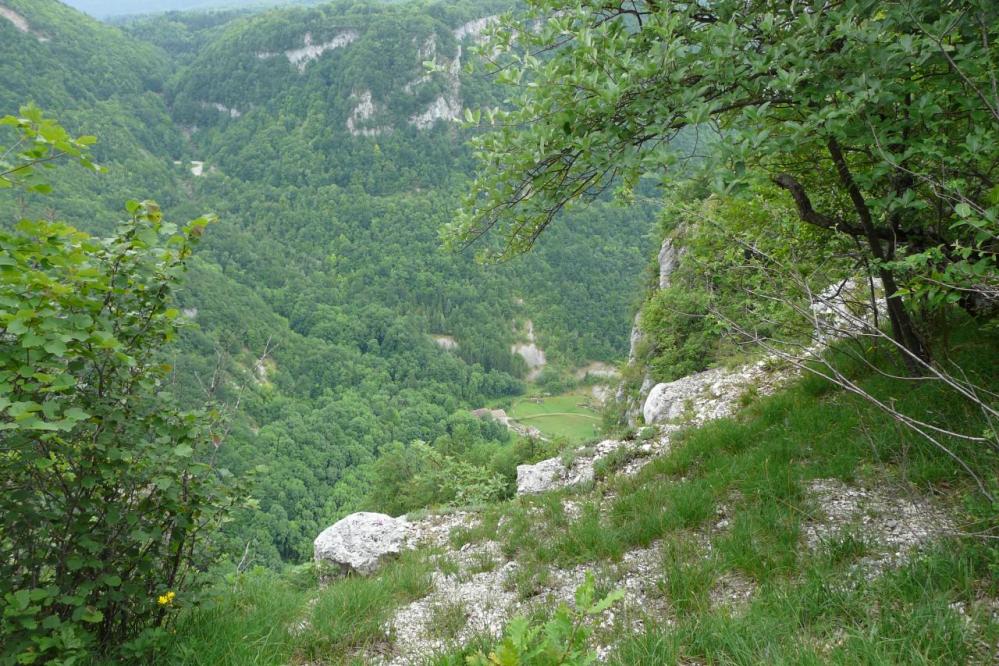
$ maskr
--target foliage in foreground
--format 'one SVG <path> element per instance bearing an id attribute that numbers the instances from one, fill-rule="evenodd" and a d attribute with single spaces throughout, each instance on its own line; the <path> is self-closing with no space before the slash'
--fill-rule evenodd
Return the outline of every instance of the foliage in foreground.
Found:
<path id="1" fill-rule="evenodd" d="M 918 308 L 958 302 L 972 314 L 995 306 L 999 292 L 995 245 L 999 234 L 999 192 L 994 173 L 999 106 L 995 83 L 999 17 L 995 3 L 987 0 L 850 1 L 808 5 L 738 0 L 684 3 L 529 0 L 524 11 L 502 20 L 481 52 L 514 92 L 509 107 L 485 114 L 495 128 L 475 140 L 480 168 L 460 218 L 444 230 L 452 242 L 468 243 L 496 229 L 505 243 L 500 257 L 528 250 L 567 205 L 594 200 L 623 181 L 626 193 L 650 172 L 674 183 L 678 166 L 700 156 L 680 154 L 669 146 L 684 128 L 710 129 L 725 139 L 708 146 L 704 163 L 717 191 L 735 192 L 753 183 L 769 182 L 780 188 L 802 223 L 854 245 L 850 256 L 866 274 L 882 281 L 892 333 L 911 374 L 922 374 L 931 357 L 916 317 Z"/>
<path id="2" fill-rule="evenodd" d="M 211 219 L 198 218 L 181 230 L 165 222 L 154 202 L 128 202 L 129 219 L 112 238 L 96 239 L 62 223 L 23 219 L 13 232 L 0 231 L 0 513 L 0 593 L 4 608 L 0 626 L 0 658 L 5 663 L 71 664 L 96 651 L 124 656 L 141 653 L 176 607 L 185 603 L 195 587 L 193 567 L 206 537 L 237 499 L 238 491 L 209 461 L 221 443 L 215 417 L 204 411 L 179 411 L 168 387 L 169 371 L 159 353 L 175 336 L 178 312 L 169 305 L 193 246 Z M 73 139 L 61 127 L 31 107 L 3 121 L 18 133 L 0 168 L 0 185 L 47 191 L 41 167 L 65 156 L 92 167 L 86 155 L 87 138 Z"/>
<path id="3" fill-rule="evenodd" d="M 486 655 L 481 652 L 466 659 L 469 666 L 586 666 L 596 662 L 597 656 L 588 643 L 592 631 L 587 624 L 588 618 L 599 615 L 610 608 L 625 595 L 623 590 L 615 590 L 598 600 L 596 596 L 596 583 L 592 573 L 587 573 L 585 581 L 575 592 L 575 608 L 570 608 L 564 603 L 559 606 L 552 618 L 542 625 L 532 626 L 527 618 L 519 617 L 510 621 L 502 641 Z"/>

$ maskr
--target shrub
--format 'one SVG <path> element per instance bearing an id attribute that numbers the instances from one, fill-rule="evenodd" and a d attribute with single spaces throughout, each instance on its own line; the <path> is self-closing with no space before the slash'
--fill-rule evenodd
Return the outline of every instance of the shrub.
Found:
<path id="1" fill-rule="evenodd" d="M 110 239 L 96 239 L 62 223 L 22 220 L 13 232 L 0 231 L 0 511 L 0 596 L 5 604 L 0 625 L 0 662 L 70 664 L 95 652 L 125 656 L 144 651 L 175 609 L 189 601 L 197 547 L 238 498 L 225 473 L 209 463 L 221 440 L 213 413 L 179 411 L 165 384 L 170 372 L 158 352 L 175 336 L 177 311 L 170 307 L 171 297 L 195 242 L 211 219 L 199 218 L 180 231 L 163 221 L 155 203 L 128 202 L 130 217 Z M 0 164 L 0 184 L 47 192 L 36 168 L 58 157 L 72 156 L 87 167 L 86 138 L 75 139 L 36 109 L 25 108 L 20 118 L 6 117 L 2 122 L 18 131 L 16 153 L 13 163 Z"/>
<path id="2" fill-rule="evenodd" d="M 616 590 L 596 601 L 596 585 L 592 573 L 588 573 L 585 581 L 575 592 L 575 609 L 562 604 L 551 619 L 542 626 L 531 626 L 529 620 L 523 617 L 516 618 L 510 622 L 503 639 L 488 655 L 482 652 L 467 658 L 468 666 L 582 666 L 595 663 L 597 658 L 587 642 L 592 632 L 586 623 L 587 618 L 604 612 L 624 596 L 623 590 Z"/>

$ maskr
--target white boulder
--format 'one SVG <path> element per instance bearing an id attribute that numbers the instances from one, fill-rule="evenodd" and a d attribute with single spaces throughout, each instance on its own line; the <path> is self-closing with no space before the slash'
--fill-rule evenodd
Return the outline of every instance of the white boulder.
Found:
<path id="1" fill-rule="evenodd" d="M 408 527 L 407 521 L 383 514 L 368 512 L 357 512 L 346 517 L 324 530 L 314 541 L 314 556 L 316 561 L 335 565 L 344 573 L 353 572 L 363 575 L 368 575 L 376 571 L 385 559 L 396 555 L 402 550 Z"/>
<path id="2" fill-rule="evenodd" d="M 517 494 L 531 494 L 544 492 L 556 489 L 566 485 L 565 480 L 568 471 L 559 458 L 551 458 L 532 465 L 518 465 L 517 470 Z"/>

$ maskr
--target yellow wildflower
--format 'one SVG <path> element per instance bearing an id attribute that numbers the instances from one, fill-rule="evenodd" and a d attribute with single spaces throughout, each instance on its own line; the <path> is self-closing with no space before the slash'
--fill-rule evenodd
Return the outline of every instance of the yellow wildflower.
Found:
<path id="1" fill-rule="evenodd" d="M 166 605 L 171 604 L 176 595 L 173 591 L 169 591 L 164 595 L 160 595 L 158 598 L 158 604 L 162 605 Z"/>

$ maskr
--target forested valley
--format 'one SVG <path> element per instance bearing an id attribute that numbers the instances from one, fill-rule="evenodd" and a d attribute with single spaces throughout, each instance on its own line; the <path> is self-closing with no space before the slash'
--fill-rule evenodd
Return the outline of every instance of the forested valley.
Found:
<path id="1" fill-rule="evenodd" d="M 545 0 L 317 1 L 114 16 L 102 22 L 56 0 L 0 0 L 0 573 L 0 664 L 327 664 L 994 663 L 999 653 L 999 402 L 999 182 L 999 11 L 984 0 L 654 3 Z"/>

